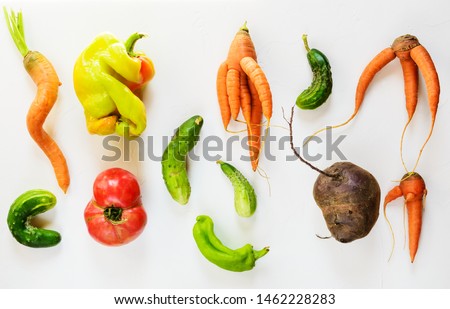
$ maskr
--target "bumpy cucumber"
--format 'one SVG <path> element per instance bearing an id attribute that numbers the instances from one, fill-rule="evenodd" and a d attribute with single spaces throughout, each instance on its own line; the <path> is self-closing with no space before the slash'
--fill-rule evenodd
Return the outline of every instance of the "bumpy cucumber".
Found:
<path id="1" fill-rule="evenodd" d="M 311 85 L 297 97 L 296 104 L 300 109 L 315 109 L 322 105 L 328 98 L 332 91 L 332 74 L 330 65 L 328 59 L 323 53 L 316 49 L 310 49 L 307 42 L 307 36 L 303 35 L 304 44 L 307 51 L 307 58 L 313 74 L 313 79 Z"/>
<path id="2" fill-rule="evenodd" d="M 254 189 L 242 173 L 233 166 L 220 160 L 216 163 L 220 164 L 221 168 L 224 173 L 230 180 L 233 186 L 234 190 L 234 199 L 235 209 L 238 215 L 244 217 L 248 217 L 252 216 L 256 209 L 257 205 L 257 200 L 256 195 Z"/>
<path id="3" fill-rule="evenodd" d="M 37 215 L 45 212 L 53 208 L 56 204 L 56 197 L 50 192 L 43 190 L 30 190 L 18 197 L 11 206 L 8 215 L 7 220 L 8 226 L 14 238 L 20 243 L 26 246 L 37 248 L 56 246 L 61 240 L 61 235 L 55 231 L 35 227 L 30 222 L 31 218 Z"/>
<path id="4" fill-rule="evenodd" d="M 162 174 L 167 188 L 173 199 L 182 205 L 186 205 L 190 197 L 191 189 L 186 168 L 186 157 L 198 141 L 201 128 L 203 124 L 203 117 L 196 115 L 185 121 L 177 130 L 171 141 L 165 150 L 162 160 Z"/>

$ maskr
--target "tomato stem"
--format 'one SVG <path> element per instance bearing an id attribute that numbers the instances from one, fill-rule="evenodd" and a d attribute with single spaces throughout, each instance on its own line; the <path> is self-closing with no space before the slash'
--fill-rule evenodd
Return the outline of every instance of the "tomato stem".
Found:
<path id="1" fill-rule="evenodd" d="M 113 222 L 120 222 L 123 210 L 122 208 L 112 206 L 110 207 L 105 208 L 104 212 L 103 212 L 105 217 L 110 221 Z"/>

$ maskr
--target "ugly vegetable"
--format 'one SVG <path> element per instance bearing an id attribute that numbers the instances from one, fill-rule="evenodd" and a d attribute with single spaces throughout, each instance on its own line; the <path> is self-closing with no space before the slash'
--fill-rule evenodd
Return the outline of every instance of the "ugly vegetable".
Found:
<path id="1" fill-rule="evenodd" d="M 257 200 L 255 192 L 253 188 L 243 174 L 232 165 L 219 160 L 217 162 L 220 166 L 225 175 L 229 178 L 233 186 L 234 190 L 234 201 L 235 209 L 239 216 L 246 217 L 252 216 L 256 209 L 257 204 Z"/>
<path id="2" fill-rule="evenodd" d="M 257 62 L 256 52 L 247 27 L 245 23 L 236 34 L 231 44 L 226 61 L 221 64 L 218 71 L 216 84 L 218 100 L 222 119 L 225 130 L 227 129 L 231 119 L 237 120 L 240 109 L 247 125 L 250 155 L 253 170 L 257 170 L 261 145 L 261 125 L 262 115 L 266 116 L 268 129 L 272 115 L 272 96 L 269 84 L 263 71 Z"/>
<path id="3" fill-rule="evenodd" d="M 408 217 L 408 224 L 409 246 L 411 264 L 412 262 L 413 264 L 418 248 L 422 225 L 422 214 L 424 207 L 424 202 L 427 192 L 425 183 L 422 177 L 417 172 L 412 172 L 404 175 L 399 185 L 389 191 L 385 198 L 384 205 L 384 214 L 387 221 L 386 210 L 387 204 L 403 195 L 407 211 Z M 395 242 L 394 235 L 392 232 L 393 240 L 393 246 Z"/>
<path id="4" fill-rule="evenodd" d="M 403 130 L 400 145 L 400 154 L 403 166 L 407 172 L 409 172 L 404 162 L 402 151 L 403 140 L 406 129 L 410 123 L 414 114 L 417 105 L 418 89 L 418 77 L 417 68 L 423 76 L 427 91 L 429 108 L 431 117 L 431 125 L 429 133 L 419 152 L 416 162 L 412 170 L 414 172 L 418 164 L 423 151 L 432 134 L 435 122 L 440 93 L 440 85 L 438 75 L 432 59 L 427 50 L 421 45 L 416 37 L 411 35 L 404 35 L 395 39 L 391 47 L 385 48 L 374 57 L 365 68 L 360 76 L 356 90 L 355 99 L 355 105 L 353 113 L 346 121 L 341 124 L 319 130 L 311 136 L 314 136 L 328 128 L 337 128 L 348 124 L 357 114 L 363 102 L 365 94 L 371 82 L 378 72 L 397 57 L 400 61 L 402 68 L 405 88 L 406 106 L 408 118 Z"/>
<path id="5" fill-rule="evenodd" d="M 22 12 L 15 13 L 12 9 L 9 13 L 4 6 L 4 13 L 7 23 L 9 31 L 13 39 L 15 44 L 24 58 L 23 63 L 25 68 L 37 87 L 37 93 L 27 113 L 27 127 L 30 135 L 36 143 L 43 151 L 50 161 L 52 165 L 58 184 L 65 193 L 70 185 L 70 176 L 66 160 L 61 150 L 49 134 L 44 130 L 43 126 L 48 115 L 56 102 L 58 93 L 58 88 L 61 84 L 54 68 L 47 58 L 37 51 L 30 51 L 25 42 Z"/>
<path id="6" fill-rule="evenodd" d="M 305 33 L 302 37 L 307 54 L 307 58 L 313 74 L 313 79 L 310 86 L 306 89 L 297 97 L 296 104 L 300 109 L 315 109 L 322 105 L 328 98 L 332 91 L 332 76 L 330 64 L 326 56 L 320 51 L 316 49 L 310 49 L 307 40 Z"/>
<path id="7" fill-rule="evenodd" d="M 55 231 L 36 227 L 32 225 L 31 220 L 34 216 L 45 212 L 51 209 L 55 206 L 57 201 L 55 196 L 49 191 L 37 189 L 28 191 L 19 196 L 13 203 L 10 208 L 7 219 L 8 226 L 14 238 L 21 244 L 29 247 L 38 248 L 49 247 L 57 245 L 61 240 L 61 235 Z"/>
<path id="8" fill-rule="evenodd" d="M 135 43 L 146 35 L 139 33 L 133 33 L 126 42 L 122 42 L 109 33 L 103 33 L 96 37 L 92 43 L 82 52 L 75 63 L 73 75 L 75 92 L 84 109 L 87 128 L 91 134 L 107 135 L 115 132 L 120 135 L 138 136 L 145 130 L 147 121 L 145 106 L 140 97 L 140 91 L 153 77 L 155 73 L 153 62 L 143 53 L 134 51 Z"/>
<path id="9" fill-rule="evenodd" d="M 140 189 L 139 184 L 136 178 L 132 173 L 120 168 L 112 168 L 104 171 L 97 176 L 94 182 L 93 189 L 93 197 L 86 207 L 84 213 L 85 221 L 90 235 L 97 241 L 102 244 L 109 246 L 118 246 L 126 244 L 134 240 L 142 233 L 147 221 L 147 216 L 142 204 Z"/>
<path id="10" fill-rule="evenodd" d="M 375 224 L 379 216 L 380 194 L 380 188 L 374 176 L 367 171 L 356 165 L 350 162 L 337 162 L 323 171 L 333 175 L 338 175 L 338 177 L 329 177 L 322 174 L 319 175 L 314 185 L 313 195 L 316 202 L 322 212 L 328 228 L 334 238 L 340 242 L 347 243 L 365 237 L 371 230 Z"/>
<path id="11" fill-rule="evenodd" d="M 193 236 L 198 247 L 203 256 L 212 263 L 226 270 L 237 272 L 247 271 L 253 269 L 257 260 L 265 255 L 269 252 L 268 246 L 260 250 L 254 250 L 252 245 L 247 244 L 240 248 L 234 250 L 227 247 L 220 241 L 215 234 L 213 221 L 209 216 L 201 215 L 196 218 L 196 222 L 193 229 Z"/>
<path id="12" fill-rule="evenodd" d="M 188 153 L 190 152 L 199 140 L 199 136 L 203 123 L 203 118 L 197 115 L 190 118 L 180 125 L 164 152 L 162 159 L 162 174 L 167 188 L 173 199 L 182 205 L 187 204 L 191 192 L 191 188 L 187 174 L 186 163 Z"/>
<path id="13" fill-rule="evenodd" d="M 321 210 L 329 230 L 334 238 L 339 242 L 346 243 L 365 237 L 371 230 L 379 217 L 380 188 L 378 183 L 374 176 L 364 169 L 350 162 L 340 162 L 336 163 L 324 170 L 319 169 L 307 161 L 303 159 L 295 147 L 293 141 L 293 118 L 295 105 L 291 109 L 291 113 L 290 120 L 286 119 L 289 125 L 290 135 L 290 145 L 293 152 L 298 159 L 319 173 L 315 183 L 313 192 L 315 201 Z"/>

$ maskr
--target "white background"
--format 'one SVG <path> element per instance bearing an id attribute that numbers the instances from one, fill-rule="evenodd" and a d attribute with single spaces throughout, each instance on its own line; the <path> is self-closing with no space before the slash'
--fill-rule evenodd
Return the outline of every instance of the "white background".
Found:
<path id="1" fill-rule="evenodd" d="M 448 50 L 449 6 L 448 1 L 378 1 L 369 4 L 363 1 L 253 1 L 63 1 L 11 1 L 3 4 L 23 10 L 26 38 L 29 47 L 40 51 L 52 61 L 62 82 L 58 101 L 45 126 L 58 143 L 67 157 L 72 180 L 68 193 L 64 195 L 57 185 L 49 162 L 29 136 L 24 122 L 36 88 L 22 66 L 22 59 L 11 39 L 4 21 L 0 22 L 0 87 L 2 147 L 0 165 L 0 260 L 3 265 L 0 280 L 1 288 L 316 288 L 450 288 L 448 221 L 450 206 L 448 174 L 450 170 L 448 124 L 445 119 L 449 113 L 447 88 L 450 76 L 450 58 Z M 176 127 L 195 113 L 204 116 L 202 139 L 214 135 L 225 141 L 232 136 L 223 130 L 215 90 L 216 70 L 226 56 L 235 33 L 245 20 L 248 24 L 258 57 L 271 85 L 274 105 L 273 125 L 286 127 L 280 108 L 288 109 L 312 78 L 301 39 L 303 33 L 308 33 L 310 46 L 325 52 L 331 62 L 334 82 L 332 95 L 324 106 L 314 111 L 295 110 L 295 136 L 298 146 L 307 135 L 324 126 L 343 122 L 353 111 L 354 90 L 360 74 L 367 63 L 398 36 L 408 33 L 416 35 L 433 57 L 441 80 L 441 101 L 434 133 L 424 153 L 417 171 L 424 177 L 429 191 L 419 250 L 414 264 L 409 263 L 409 249 L 403 247 L 402 199 L 390 204 L 388 212 L 397 240 L 392 259 L 388 262 L 391 245 L 389 228 L 381 215 L 372 231 L 366 238 L 347 244 L 318 239 L 314 234 L 329 235 L 321 214 L 312 197 L 312 189 L 317 173 L 298 161 L 285 162 L 291 152 L 273 143 L 271 149 L 277 161 L 262 158 L 260 165 L 270 177 L 271 195 L 265 179 L 251 171 L 250 163 L 241 161 L 239 156 L 248 154 L 236 143 L 227 159 L 225 150 L 214 152 L 240 169 L 253 184 L 258 196 L 258 210 L 249 220 L 238 217 L 233 208 L 233 189 L 215 162 L 204 159 L 189 163 L 192 194 L 188 205 L 183 207 L 171 200 L 162 179 L 160 162 L 148 159 L 138 161 L 136 143 L 130 161 L 104 162 L 101 156 L 112 154 L 102 147 L 103 137 L 88 135 L 82 109 L 73 89 L 72 70 L 76 58 L 97 34 L 108 30 L 124 40 L 133 32 L 146 32 L 150 37 L 137 42 L 136 49 L 145 51 L 155 62 L 156 76 L 145 90 L 148 124 L 142 138 L 153 137 L 153 144 L 146 143 L 145 152 L 151 146 L 156 156 L 162 153 L 162 138 L 171 134 Z M 360 112 L 352 124 L 333 133 L 348 135 L 339 147 L 348 160 L 370 171 L 378 179 L 383 197 L 404 173 L 399 156 L 400 133 L 407 118 L 400 65 L 396 59 L 379 73 L 370 86 Z M 89 237 L 82 214 L 92 195 L 92 180 L 104 169 L 115 166 L 126 168 L 138 177 L 149 221 L 143 233 L 135 242 L 116 248 L 102 246 Z M 22 192 L 41 187 L 56 194 L 59 204 L 41 217 L 47 227 L 59 231 L 63 238 L 60 246 L 44 249 L 27 248 L 16 242 L 9 232 L 6 221 L 9 206 Z M 208 262 L 197 249 L 191 231 L 198 214 L 209 214 L 214 220 L 217 234 L 227 246 L 236 248 L 250 242 L 258 249 L 269 244 L 271 250 L 251 271 L 243 273 L 227 272 Z M 405 158 L 410 169 L 428 132 L 430 122 L 424 85 L 421 79 L 418 109 L 405 139 Z M 334 156 L 315 163 L 322 169 L 341 159 Z M 278 139 L 288 134 L 285 129 L 273 126 L 272 132 Z M 310 149 L 312 154 L 325 152 L 324 144 Z M 200 141 L 194 152 L 201 154 L 205 147 Z M 239 131 L 241 125 L 231 127 Z"/>

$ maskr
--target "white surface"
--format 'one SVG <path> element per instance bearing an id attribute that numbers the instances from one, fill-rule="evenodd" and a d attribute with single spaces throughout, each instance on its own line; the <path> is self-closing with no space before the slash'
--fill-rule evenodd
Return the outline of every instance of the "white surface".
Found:
<path id="1" fill-rule="evenodd" d="M 66 196 L 58 188 L 48 160 L 32 141 L 26 130 L 25 115 L 35 93 L 35 87 L 23 68 L 21 56 L 13 44 L 3 19 L 0 23 L 0 89 L 3 115 L 0 127 L 3 134 L 0 186 L 0 260 L 3 266 L 0 281 L 1 288 L 343 288 L 450 288 L 450 243 L 447 236 L 450 211 L 447 176 L 450 170 L 448 131 L 448 87 L 450 75 L 448 45 L 449 1 L 380 1 L 370 4 L 364 1 L 256 1 L 123 1 L 7 2 L 8 6 L 23 10 L 26 36 L 29 47 L 41 51 L 53 62 L 62 82 L 58 101 L 45 126 L 66 154 L 73 181 Z M 341 244 L 334 240 L 320 240 L 314 234 L 327 235 L 326 225 L 311 193 L 317 173 L 298 161 L 286 163 L 285 156 L 291 151 L 272 148 L 278 159 L 274 163 L 263 158 L 260 165 L 270 177 L 271 196 L 265 179 L 251 172 L 250 163 L 239 161 L 239 156 L 248 154 L 238 145 L 234 145 L 232 158 L 223 157 L 241 170 L 255 186 L 259 204 L 255 215 L 249 219 L 239 218 L 233 210 L 233 188 L 215 163 L 203 159 L 189 164 L 192 193 L 188 206 L 182 207 L 171 200 L 162 180 L 160 162 L 147 159 L 139 163 L 135 155 L 130 162 L 103 162 L 101 156 L 109 154 L 102 146 L 103 137 L 89 135 L 86 131 L 82 108 L 75 95 L 72 84 L 72 69 L 77 56 L 99 32 L 108 31 L 125 40 L 134 31 L 148 32 L 149 38 L 138 42 L 136 49 L 145 51 L 155 62 L 156 76 L 146 89 L 145 96 L 149 124 L 143 136 L 154 136 L 154 154 L 162 154 L 161 139 L 191 115 L 200 114 L 206 119 L 201 136 L 215 135 L 225 140 L 231 136 L 223 131 L 214 89 L 217 67 L 225 58 L 235 33 L 246 19 L 260 62 L 270 82 L 274 101 L 273 125 L 286 126 L 280 109 L 292 106 L 299 92 L 310 84 L 311 76 L 301 38 L 302 33 L 308 33 L 310 46 L 322 50 L 331 62 L 334 81 L 333 92 L 326 105 L 314 111 L 295 111 L 295 135 L 297 146 L 305 136 L 319 128 L 344 121 L 353 110 L 354 92 L 360 73 L 371 58 L 401 34 L 415 34 L 432 55 L 439 73 L 442 87 L 440 107 L 434 133 L 424 153 L 418 169 L 426 181 L 429 192 L 420 245 L 415 263 L 411 265 L 408 250 L 403 248 L 402 204 L 400 199 L 391 204 L 388 213 L 398 240 L 390 263 L 391 236 L 382 215 L 368 237 L 349 244 Z M 399 143 L 401 131 L 406 119 L 401 68 L 397 60 L 383 70 L 373 81 L 360 112 L 351 124 L 334 132 L 348 135 L 340 147 L 348 159 L 372 172 L 379 182 L 384 195 L 404 173 L 399 158 Z M 144 233 L 134 243 L 118 248 L 105 247 L 93 241 L 88 234 L 83 218 L 83 211 L 92 194 L 92 182 L 98 173 L 112 166 L 124 167 L 139 177 L 149 221 Z M 6 224 L 7 212 L 12 201 L 23 192 L 35 188 L 45 188 L 58 196 L 58 206 L 41 217 L 49 221 L 48 227 L 59 231 L 64 239 L 56 248 L 34 249 L 22 246 L 12 238 Z M 252 271 L 241 273 L 227 272 L 206 261 L 196 247 L 191 231 L 198 214 L 208 214 L 214 219 L 218 236 L 232 248 L 251 243 L 257 248 L 269 245 L 271 252 L 259 261 Z M 408 165 L 412 165 L 429 128 L 429 115 L 423 82 L 421 79 L 419 105 L 405 140 L 405 154 Z M 324 169 L 340 158 L 334 157 L 315 163 Z M 287 134 L 286 130 L 274 126 L 272 131 L 279 139 Z M 310 151 L 325 152 L 325 147 L 316 147 Z M 200 142 L 195 153 L 201 153 L 202 146 Z"/>

